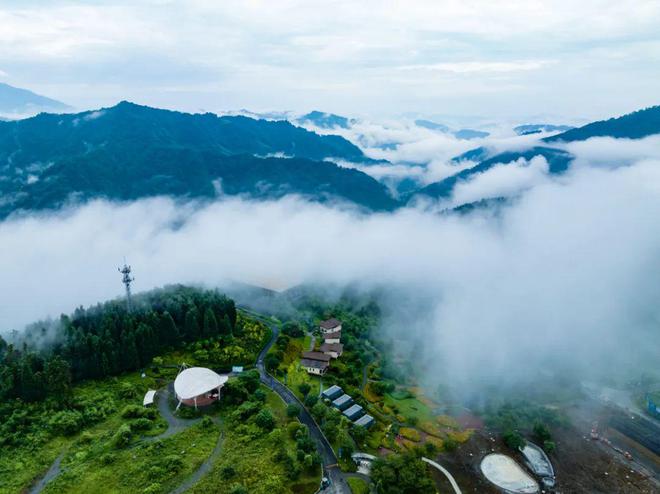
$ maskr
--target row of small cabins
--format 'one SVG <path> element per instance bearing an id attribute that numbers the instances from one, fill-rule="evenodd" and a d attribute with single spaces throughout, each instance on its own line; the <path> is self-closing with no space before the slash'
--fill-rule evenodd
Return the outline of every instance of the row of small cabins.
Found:
<path id="1" fill-rule="evenodd" d="M 304 352 L 301 364 L 309 374 L 318 375 L 324 375 L 330 366 L 331 359 L 339 358 L 343 352 L 343 346 L 340 342 L 341 338 L 342 322 L 334 318 L 320 322 L 320 330 L 324 340 L 318 351 L 312 351 Z"/>
<path id="2" fill-rule="evenodd" d="M 364 409 L 360 405 L 355 403 L 352 397 L 345 393 L 340 386 L 334 385 L 322 392 L 322 397 L 327 400 L 345 416 L 355 424 L 367 428 L 373 425 L 374 421 L 373 417 L 365 413 Z"/>

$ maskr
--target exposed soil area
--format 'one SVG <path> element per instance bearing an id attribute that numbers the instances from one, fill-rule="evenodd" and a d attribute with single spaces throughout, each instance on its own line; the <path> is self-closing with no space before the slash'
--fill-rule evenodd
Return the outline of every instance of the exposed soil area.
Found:
<path id="1" fill-rule="evenodd" d="M 557 484 L 554 492 L 564 494 L 656 494 L 659 490 L 658 484 L 636 462 L 627 460 L 622 456 L 599 442 L 590 439 L 588 430 L 582 431 L 575 427 L 569 427 L 552 431 L 557 447 L 556 451 L 548 455 L 555 469 Z M 524 468 L 528 470 L 520 453 L 512 451 L 499 439 L 486 430 L 476 431 L 470 440 L 454 452 L 441 454 L 437 460 L 452 473 L 464 493 L 501 494 L 499 490 L 485 479 L 480 470 L 480 462 L 485 455 L 494 452 L 502 453 L 510 456 Z M 451 492 L 448 482 L 441 475 L 435 476 L 440 492 Z"/>

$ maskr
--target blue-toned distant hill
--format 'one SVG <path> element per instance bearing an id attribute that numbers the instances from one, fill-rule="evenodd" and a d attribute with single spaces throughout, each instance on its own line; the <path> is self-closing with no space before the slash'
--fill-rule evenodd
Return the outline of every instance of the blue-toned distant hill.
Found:
<path id="1" fill-rule="evenodd" d="M 452 130 L 448 126 L 428 120 L 422 119 L 418 119 L 414 121 L 416 126 L 428 129 L 445 133 L 448 133 Z"/>
<path id="2" fill-rule="evenodd" d="M 476 148 L 456 157 L 451 161 L 458 163 L 465 161 L 478 161 L 477 165 L 459 172 L 438 182 L 432 183 L 416 192 L 413 196 L 420 195 L 435 198 L 443 198 L 450 197 L 457 182 L 467 179 L 476 174 L 481 173 L 496 165 L 511 163 L 521 158 L 528 160 L 536 156 L 542 156 L 548 161 L 550 174 L 560 174 L 567 170 L 574 156 L 564 150 L 544 145 L 540 145 L 521 152 L 517 151 L 504 152 L 491 156 L 489 150 L 484 147 Z M 585 140 L 592 137 L 603 136 L 634 139 L 660 133 L 660 105 L 612 119 L 591 123 L 582 127 L 568 130 L 562 133 L 544 138 L 540 142 L 544 144 Z"/>
<path id="3" fill-rule="evenodd" d="M 0 113 L 7 115 L 31 115 L 46 111 L 67 111 L 71 109 L 69 106 L 59 101 L 40 95 L 28 90 L 14 87 L 4 83 L 0 83 Z"/>
<path id="4" fill-rule="evenodd" d="M 435 131 L 454 135 L 457 138 L 467 140 L 478 138 L 485 138 L 491 134 L 488 132 L 471 129 L 467 129 L 453 130 L 446 125 L 423 119 L 418 119 L 414 121 L 416 126 Z"/>
<path id="5" fill-rule="evenodd" d="M 310 124 L 322 129 L 327 129 L 340 128 L 347 129 L 350 127 L 351 121 L 346 117 L 330 113 L 326 113 L 318 111 L 313 111 L 298 118 L 296 123 L 305 124 Z"/>
<path id="6" fill-rule="evenodd" d="M 482 161 L 474 167 L 463 170 L 441 181 L 430 184 L 416 193 L 436 198 L 450 197 L 454 187 L 458 181 L 465 180 L 476 174 L 481 173 L 499 164 L 510 163 L 520 159 L 530 160 L 537 156 L 542 156 L 548 161 L 550 173 L 558 174 L 566 171 L 572 159 L 572 155 L 565 151 L 558 149 L 538 146 L 522 152 L 509 152 L 501 153 L 489 159 Z"/>
<path id="7" fill-rule="evenodd" d="M 573 129 L 574 127 L 566 125 L 542 124 L 526 124 L 517 126 L 513 129 L 517 135 L 526 135 L 544 132 L 564 132 Z"/>
<path id="8" fill-rule="evenodd" d="M 468 140 L 472 139 L 489 137 L 490 133 L 489 132 L 476 130 L 472 129 L 462 129 L 453 132 L 454 136 L 460 139 Z"/>
<path id="9" fill-rule="evenodd" d="M 655 134 L 660 133 L 660 105 L 637 111 L 620 117 L 607 120 L 594 122 L 581 127 L 569 130 L 560 134 L 548 137 L 542 140 L 546 142 L 552 142 L 561 141 L 565 142 L 585 140 L 594 137 L 607 137 L 637 139 Z"/>
<path id="10" fill-rule="evenodd" d="M 188 114 L 151 108 L 124 102 L 114 107 L 76 114 L 42 114 L 25 120 L 0 122 L 0 163 L 6 164 L 0 173 L 0 216 L 5 216 L 13 211 L 57 208 L 72 198 L 83 200 L 100 197 L 127 200 L 158 195 L 210 198 L 219 194 L 240 194 L 255 198 L 276 198 L 288 194 L 298 194 L 320 201 L 342 199 L 370 209 L 385 210 L 395 208 L 398 203 L 390 197 L 385 186 L 360 171 L 340 167 L 324 160 L 332 156 L 352 161 L 366 160 L 360 149 L 339 136 L 322 136 L 294 126 L 288 122 L 256 120 L 245 117 L 221 117 L 211 114 Z"/>

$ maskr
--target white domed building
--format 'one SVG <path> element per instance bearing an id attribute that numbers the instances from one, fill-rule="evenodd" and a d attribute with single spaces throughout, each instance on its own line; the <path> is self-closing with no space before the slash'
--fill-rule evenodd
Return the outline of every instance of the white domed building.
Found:
<path id="1" fill-rule="evenodd" d="M 207 368 L 199 367 L 191 367 L 183 370 L 178 374 L 174 382 L 174 390 L 179 404 L 176 408 L 182 404 L 195 407 L 202 406 L 207 406 L 220 399 L 220 393 L 221 389 L 227 381 L 228 377 L 224 375 L 220 375 Z"/>

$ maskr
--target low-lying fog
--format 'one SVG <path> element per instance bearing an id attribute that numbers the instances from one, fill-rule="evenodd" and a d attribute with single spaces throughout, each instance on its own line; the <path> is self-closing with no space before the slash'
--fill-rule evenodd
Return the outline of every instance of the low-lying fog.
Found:
<path id="1" fill-rule="evenodd" d="M 136 292 L 175 282 L 201 282 L 212 286 L 233 280 L 281 289 L 303 282 L 338 284 L 357 283 L 365 288 L 390 286 L 403 295 L 389 298 L 384 329 L 402 339 L 423 336 L 418 363 L 432 373 L 456 381 L 522 377 L 549 365 L 599 375 L 647 367 L 660 361 L 660 160 L 647 158 L 658 150 L 653 140 L 627 141 L 599 139 L 572 146 L 579 157 L 570 172 L 557 178 L 547 175 L 543 160 L 499 167 L 458 188 L 456 193 L 474 199 L 507 193 L 517 195 L 515 200 L 496 214 L 481 210 L 468 215 L 438 213 L 437 208 L 405 208 L 390 214 L 364 214 L 344 205 L 319 205 L 294 197 L 264 203 L 229 197 L 212 203 L 178 203 L 165 197 L 120 204 L 98 201 L 64 211 L 11 218 L 0 223 L 1 269 L 4 278 L 0 299 L 0 327 L 5 331 L 28 323 L 123 294 L 118 267 L 125 257 L 134 268 Z"/>

